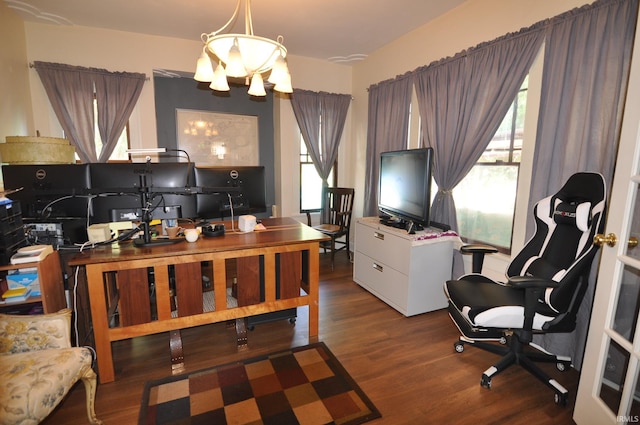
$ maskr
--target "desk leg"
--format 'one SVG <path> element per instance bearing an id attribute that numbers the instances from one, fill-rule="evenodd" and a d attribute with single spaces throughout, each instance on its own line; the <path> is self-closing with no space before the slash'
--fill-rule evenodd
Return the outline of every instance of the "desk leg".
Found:
<path id="1" fill-rule="evenodd" d="M 315 243 L 310 251 L 308 256 L 309 290 L 309 338 L 317 337 L 319 332 L 319 243 Z"/>
<path id="2" fill-rule="evenodd" d="M 184 362 L 184 357 L 182 341 L 181 334 L 181 330 L 171 330 L 170 333 L 170 346 L 171 354 L 172 374 L 174 375 L 182 373 L 185 371 Z"/>
<path id="3" fill-rule="evenodd" d="M 92 325 L 93 323 L 96 353 L 100 384 L 104 383 L 113 382 L 115 378 L 111 344 L 109 332 L 107 308 L 102 271 L 97 267 L 87 264 L 86 268 L 87 282 L 91 309 Z"/>
<path id="4" fill-rule="evenodd" d="M 243 350 L 248 348 L 248 340 L 247 333 L 246 318 L 237 318 L 235 322 L 236 331 L 237 339 L 237 350 Z"/>

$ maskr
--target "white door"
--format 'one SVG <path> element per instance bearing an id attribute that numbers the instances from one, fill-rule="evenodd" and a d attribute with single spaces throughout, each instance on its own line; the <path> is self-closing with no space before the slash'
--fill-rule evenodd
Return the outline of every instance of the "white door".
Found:
<path id="1" fill-rule="evenodd" d="M 619 150 L 608 212 L 605 236 L 617 235 L 615 245 L 603 244 L 601 261 L 584 359 L 574 413 L 574 420 L 579 425 L 640 423 L 640 322 L 640 247 L 636 247 L 640 228 L 640 38 L 639 31 L 636 36 Z M 613 244 L 614 237 L 608 237 L 608 241 Z"/>

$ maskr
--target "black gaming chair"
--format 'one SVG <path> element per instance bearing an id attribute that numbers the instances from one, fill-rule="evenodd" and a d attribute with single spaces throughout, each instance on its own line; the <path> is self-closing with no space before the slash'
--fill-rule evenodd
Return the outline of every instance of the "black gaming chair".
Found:
<path id="1" fill-rule="evenodd" d="M 449 302 L 449 313 L 462 335 L 455 345 L 456 351 L 463 352 L 465 342 L 503 356 L 496 364 L 485 371 L 481 379 L 481 385 L 490 389 L 492 377 L 513 364 L 520 364 L 554 390 L 556 404 L 567 405 L 568 391 L 539 368 L 533 361 L 554 362 L 561 372 L 571 366 L 571 358 L 564 356 L 557 356 L 532 343 L 533 333 L 571 332 L 575 329 L 577 311 L 587 288 L 590 266 L 598 248 L 593 242 L 595 234 L 603 232 L 605 210 L 605 186 L 603 177 L 596 173 L 578 173 L 571 176 L 558 193 L 538 202 L 534 209 L 536 228 L 534 235 L 513 259 L 506 273 L 507 283 L 499 283 L 479 274 L 480 270 L 445 283 L 445 292 Z M 466 251 L 474 254 L 476 266 L 480 263 L 482 254 L 492 252 L 487 246 L 467 246 Z M 490 341 L 499 341 L 501 345 Z"/>

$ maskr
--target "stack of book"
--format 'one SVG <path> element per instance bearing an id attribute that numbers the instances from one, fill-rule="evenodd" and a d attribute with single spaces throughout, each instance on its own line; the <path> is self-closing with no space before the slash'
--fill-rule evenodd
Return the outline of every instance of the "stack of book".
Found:
<path id="1" fill-rule="evenodd" d="M 3 300 L 8 303 L 17 302 L 24 302 L 30 297 L 31 293 L 31 288 L 27 287 L 23 287 L 19 288 L 6 290 L 2 295 Z"/>
<path id="2" fill-rule="evenodd" d="M 38 269 L 34 267 L 35 268 L 22 268 L 9 271 L 6 278 L 8 289 L 18 289 L 24 287 L 30 288 L 32 296 L 41 296 L 41 289 L 39 280 Z"/>

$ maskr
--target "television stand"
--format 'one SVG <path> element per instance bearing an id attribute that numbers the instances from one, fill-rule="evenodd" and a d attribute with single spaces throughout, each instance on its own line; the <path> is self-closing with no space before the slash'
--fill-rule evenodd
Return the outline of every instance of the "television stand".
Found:
<path id="1" fill-rule="evenodd" d="M 404 315 L 410 316 L 445 308 L 448 302 L 442 289 L 445 281 L 451 279 L 453 254 L 461 244 L 460 238 L 454 234 L 428 229 L 413 235 L 402 230 L 381 224 L 376 216 L 357 219 L 355 227 L 355 240 L 353 280 L 362 287 Z"/>

